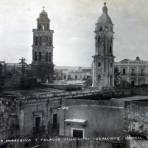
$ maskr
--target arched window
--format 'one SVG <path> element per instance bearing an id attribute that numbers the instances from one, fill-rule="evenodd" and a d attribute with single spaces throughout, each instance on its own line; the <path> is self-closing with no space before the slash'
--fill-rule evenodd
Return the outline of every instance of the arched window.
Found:
<path id="1" fill-rule="evenodd" d="M 45 25 L 43 23 L 42 28 L 43 32 L 45 29 Z"/>
<path id="2" fill-rule="evenodd" d="M 99 45 L 101 42 L 101 38 L 102 37 L 98 36 L 98 41 Z"/>
<path id="3" fill-rule="evenodd" d="M 48 60 L 50 63 L 52 59 L 51 54 L 52 53 L 48 53 Z"/>
<path id="4" fill-rule="evenodd" d="M 77 80 L 77 75 L 75 75 L 75 80 Z"/>
<path id="5" fill-rule="evenodd" d="M 111 55 L 112 51 L 112 46 L 110 46 L 110 51 L 109 51 Z"/>
<path id="6" fill-rule="evenodd" d="M 35 50 L 34 55 L 34 61 L 37 61 L 37 52 Z"/>
<path id="7" fill-rule="evenodd" d="M 144 69 L 141 69 L 141 76 L 145 75 L 144 74 Z"/>
<path id="8" fill-rule="evenodd" d="M 48 52 L 46 52 L 46 61 L 47 63 L 49 59 L 48 55 Z"/>
<path id="9" fill-rule="evenodd" d="M 47 24 L 47 31 L 49 28 L 49 24 Z"/>
<path id="10" fill-rule="evenodd" d="M 42 45 L 42 37 L 39 37 L 39 45 Z"/>
<path id="11" fill-rule="evenodd" d="M 52 37 L 49 37 L 49 45 L 52 46 Z"/>
<path id="12" fill-rule="evenodd" d="M 103 27 L 101 25 L 99 31 L 103 31 Z"/>
<path id="13" fill-rule="evenodd" d="M 42 54 L 43 53 L 39 52 L 39 61 L 43 60 L 42 59 Z"/>
<path id="14" fill-rule="evenodd" d="M 101 75 L 98 75 L 98 80 L 102 79 L 101 78 Z"/>
<path id="15" fill-rule="evenodd" d="M 110 86 L 112 86 L 113 78 L 111 74 L 110 79 Z"/>
<path id="16" fill-rule="evenodd" d="M 38 43 L 38 37 L 35 37 L 34 35 L 34 43 L 37 47 Z"/>
<path id="17" fill-rule="evenodd" d="M 38 30 L 41 30 L 42 29 L 41 24 L 38 24 Z"/>
<path id="18" fill-rule="evenodd" d="M 126 71 L 124 67 L 122 71 L 123 75 L 126 75 Z"/>
<path id="19" fill-rule="evenodd" d="M 131 73 L 131 75 L 135 75 L 135 70 L 136 69 L 132 68 Z"/>

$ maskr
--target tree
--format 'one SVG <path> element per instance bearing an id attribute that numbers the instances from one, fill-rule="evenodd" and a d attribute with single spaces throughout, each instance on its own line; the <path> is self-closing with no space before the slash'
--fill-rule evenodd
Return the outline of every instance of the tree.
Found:
<path id="1" fill-rule="evenodd" d="M 115 87 L 119 86 L 121 83 L 121 74 L 118 68 L 116 67 L 115 66 L 114 73 L 114 83 Z"/>

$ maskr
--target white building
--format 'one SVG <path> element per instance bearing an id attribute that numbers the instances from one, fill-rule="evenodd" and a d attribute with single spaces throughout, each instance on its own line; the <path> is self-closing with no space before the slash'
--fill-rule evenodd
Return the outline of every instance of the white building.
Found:
<path id="1" fill-rule="evenodd" d="M 92 72 L 91 68 L 74 67 L 62 67 L 64 68 L 60 67 L 56 67 L 55 70 L 55 74 L 56 80 L 63 80 L 68 81 L 75 80 L 73 81 L 82 80 L 80 81 L 86 80 L 91 77 L 91 70 Z"/>
<path id="2" fill-rule="evenodd" d="M 135 85 L 139 85 L 148 84 L 148 61 L 144 61 L 142 60 L 138 57 L 137 56 L 135 60 L 133 60 L 125 59 L 119 62 L 117 62 L 115 63 L 115 67 L 118 68 L 119 71 L 121 75 L 122 80 L 124 80 L 128 82 L 132 85 L 134 86 Z"/>

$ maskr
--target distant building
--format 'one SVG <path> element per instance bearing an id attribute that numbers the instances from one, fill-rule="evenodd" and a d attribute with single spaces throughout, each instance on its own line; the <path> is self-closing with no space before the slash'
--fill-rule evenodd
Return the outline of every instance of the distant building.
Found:
<path id="1" fill-rule="evenodd" d="M 133 60 L 125 59 L 119 62 L 117 62 L 115 63 L 115 67 L 118 68 L 118 69 L 121 74 L 122 81 L 123 80 L 124 80 L 128 82 L 133 86 L 138 85 L 148 84 L 148 61 L 144 61 L 142 60 L 138 57 L 137 56 L 135 60 Z"/>
<path id="2" fill-rule="evenodd" d="M 68 81 L 73 80 L 78 81 L 76 80 L 80 80 L 84 81 L 82 80 L 88 80 L 86 79 L 91 78 L 91 70 L 92 72 L 91 68 L 75 67 L 76 68 L 72 67 L 62 68 L 63 67 L 58 67 L 56 68 L 55 69 L 55 76 L 56 80 L 63 80 Z"/>
<path id="3" fill-rule="evenodd" d="M 47 12 L 46 13 L 44 9 L 43 10 L 40 14 L 39 18 L 37 20 L 37 29 L 33 29 L 33 46 L 32 57 L 32 70 L 35 77 L 41 82 L 47 82 L 47 81 L 51 82 L 53 79 L 53 43 L 53 33 L 54 31 L 50 29 L 50 20 L 49 20 Z"/>
<path id="4" fill-rule="evenodd" d="M 100 89 L 104 87 L 109 87 L 109 88 L 114 86 L 114 65 L 113 46 L 113 24 L 111 19 L 108 14 L 108 9 L 106 5 L 106 3 L 104 3 L 103 12 L 104 13 L 100 16 L 96 25 L 95 32 L 95 54 L 93 57 L 93 87 L 96 87 Z"/>

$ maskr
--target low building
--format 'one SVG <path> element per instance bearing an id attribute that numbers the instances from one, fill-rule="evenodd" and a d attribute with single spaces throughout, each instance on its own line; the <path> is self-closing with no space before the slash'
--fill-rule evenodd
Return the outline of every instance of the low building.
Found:
<path id="1" fill-rule="evenodd" d="M 86 80 L 91 77 L 91 70 L 92 72 L 91 68 L 77 67 L 64 67 L 66 68 L 62 67 L 64 68 L 60 67 L 56 67 L 55 70 L 55 79 L 58 80 L 62 80 L 69 81 L 73 80 L 77 81 L 78 80 L 82 80 L 80 81 Z"/>
<path id="2" fill-rule="evenodd" d="M 125 59 L 119 62 L 117 62 L 116 61 L 115 66 L 119 71 L 121 75 L 122 80 L 124 80 L 128 82 L 133 86 L 144 85 L 144 84 L 148 84 L 148 61 L 144 61 L 142 60 L 138 57 L 137 56 L 135 60 L 133 60 Z"/>
<path id="3" fill-rule="evenodd" d="M 90 99 L 86 100 L 80 99 L 76 98 L 78 99 L 65 99 L 65 101 L 63 101 L 63 105 L 59 110 L 59 121 L 60 129 L 59 134 L 60 136 L 73 137 L 78 138 L 76 137 L 83 138 L 89 138 L 106 137 L 110 138 L 111 137 L 118 137 L 122 136 L 124 128 L 123 116 L 124 114 L 124 108 L 118 104 L 118 102 L 111 100 L 92 100 Z"/>

